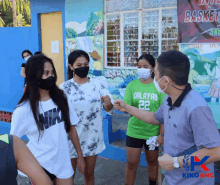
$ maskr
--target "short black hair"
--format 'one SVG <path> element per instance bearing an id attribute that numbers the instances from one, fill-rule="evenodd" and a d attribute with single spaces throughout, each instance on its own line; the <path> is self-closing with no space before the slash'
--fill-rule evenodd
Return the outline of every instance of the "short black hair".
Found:
<path id="1" fill-rule="evenodd" d="M 27 52 L 28 53 L 32 56 L 33 56 L 32 52 L 28 50 L 24 50 L 22 53 L 22 57 L 24 60 L 23 54 Z"/>
<path id="2" fill-rule="evenodd" d="M 88 53 L 84 52 L 86 51 L 80 50 L 75 50 L 71 52 L 68 57 L 68 63 L 71 65 L 75 64 L 74 63 L 78 57 L 85 57 L 88 61 L 88 62 L 90 61 Z M 73 77 L 73 73 L 69 66 L 68 67 L 68 79 L 74 78 Z"/>
<path id="3" fill-rule="evenodd" d="M 188 82 L 189 73 L 190 69 L 190 63 L 188 57 L 180 51 L 172 50 L 161 54 L 158 58 L 157 63 L 158 61 L 158 69 L 160 74 L 160 78 L 164 76 L 169 76 L 176 85 L 186 85 Z"/>
<path id="4" fill-rule="evenodd" d="M 35 55 L 42 54 L 42 52 L 38 51 L 33 54 Z"/>
<path id="5" fill-rule="evenodd" d="M 138 65 L 139 60 L 140 60 L 144 59 L 148 61 L 150 65 L 154 68 L 155 66 L 155 60 L 153 56 L 149 54 L 144 54 L 142 55 L 138 58 L 137 63 Z M 151 77 L 154 78 L 155 74 L 154 76 L 154 72 L 152 72 Z"/>

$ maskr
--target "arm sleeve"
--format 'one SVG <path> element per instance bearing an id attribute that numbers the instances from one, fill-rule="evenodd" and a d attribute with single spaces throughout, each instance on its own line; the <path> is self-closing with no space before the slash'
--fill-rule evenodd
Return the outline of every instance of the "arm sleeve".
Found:
<path id="1" fill-rule="evenodd" d="M 72 104 L 68 96 L 68 95 L 64 89 L 64 83 L 60 84 L 59 88 L 62 90 L 65 95 L 66 96 L 69 108 L 69 110 L 70 122 L 72 126 L 75 125 L 77 125 L 79 121 L 79 119 L 73 105 Z"/>
<path id="2" fill-rule="evenodd" d="M 128 84 L 126 88 L 125 93 L 123 99 L 126 104 L 131 105 L 132 105 L 133 100 L 132 102 L 133 98 L 132 95 L 131 84 Z"/>
<path id="3" fill-rule="evenodd" d="M 79 123 L 79 119 L 73 105 L 72 104 L 68 98 L 69 113 L 70 117 L 70 122 L 72 126 L 75 125 L 77 125 Z"/>
<path id="4" fill-rule="evenodd" d="M 114 105 L 114 101 L 111 94 L 110 93 L 108 89 L 108 87 L 106 83 L 104 83 L 100 80 L 99 79 L 100 83 L 100 92 L 101 96 L 107 96 L 108 95 L 110 97 L 112 105 L 113 104 Z M 113 105 L 112 111 L 111 109 L 108 113 L 106 110 L 107 113 L 111 115 L 114 111 L 114 106 Z"/>
<path id="5" fill-rule="evenodd" d="M 24 111 L 22 107 L 18 107 L 18 109 L 17 107 L 13 113 L 12 117 L 11 126 L 10 134 L 15 135 L 20 138 L 25 135 L 26 135 L 28 127 L 28 125 L 26 123 L 28 122 L 28 118 L 25 116 L 26 111 L 25 110 Z"/>
<path id="6" fill-rule="evenodd" d="M 162 103 L 158 110 L 157 111 L 156 113 L 155 111 L 155 118 L 159 123 L 164 124 L 163 113 L 163 104 L 165 103 Z"/>
<path id="7" fill-rule="evenodd" d="M 196 108 L 191 112 L 189 121 L 192 129 L 195 142 L 196 146 L 200 148 L 204 148 L 203 147 L 207 148 L 211 148 L 220 146 L 220 135 L 215 121 L 212 114 L 211 109 L 207 106 L 201 106 Z"/>
<path id="8" fill-rule="evenodd" d="M 64 83 L 61 83 L 59 87 L 62 91 L 63 90 L 64 93 L 66 94 L 64 90 Z"/>
<path id="9" fill-rule="evenodd" d="M 22 63 L 21 67 L 25 67 L 26 65 L 26 63 Z"/>

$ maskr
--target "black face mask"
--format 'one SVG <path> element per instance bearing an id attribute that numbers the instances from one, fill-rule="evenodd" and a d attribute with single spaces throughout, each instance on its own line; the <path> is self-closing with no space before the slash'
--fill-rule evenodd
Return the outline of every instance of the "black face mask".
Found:
<path id="1" fill-rule="evenodd" d="M 41 78 L 39 87 L 42 89 L 48 90 L 52 89 L 55 85 L 55 77 L 51 76 L 46 79 L 42 79 Z"/>
<path id="2" fill-rule="evenodd" d="M 81 78 L 83 78 L 87 77 L 89 71 L 89 67 L 79 67 L 81 68 L 76 68 L 74 71 L 75 74 Z"/>

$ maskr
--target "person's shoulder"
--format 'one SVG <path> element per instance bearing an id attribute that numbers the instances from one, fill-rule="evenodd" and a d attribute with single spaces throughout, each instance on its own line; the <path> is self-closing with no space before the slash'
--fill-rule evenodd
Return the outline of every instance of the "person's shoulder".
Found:
<path id="1" fill-rule="evenodd" d="M 193 110 L 198 107 L 208 107 L 208 104 L 202 95 L 201 95 L 194 90 L 192 88 L 188 94 L 186 98 L 186 106 L 191 110 Z"/>
<path id="2" fill-rule="evenodd" d="M 72 90 L 73 82 L 71 78 L 70 80 L 68 80 L 60 84 L 59 88 L 64 91 L 64 92 L 66 95 L 70 95 Z"/>
<path id="3" fill-rule="evenodd" d="M 29 100 L 27 100 L 19 104 L 15 107 L 15 111 L 19 112 L 26 111 L 28 111 L 26 110 L 30 108 L 30 104 Z"/>
<path id="4" fill-rule="evenodd" d="M 62 82 L 59 87 L 61 89 L 63 89 L 71 84 L 71 79 L 69 79 L 69 80 Z"/>
<path id="5" fill-rule="evenodd" d="M 135 79 L 137 80 L 134 80 L 128 83 L 127 87 L 130 87 L 135 85 L 139 83 L 139 79 Z"/>
<path id="6" fill-rule="evenodd" d="M 104 77 L 92 77 L 89 79 L 91 84 L 97 85 L 101 85 L 99 86 L 103 88 L 108 88 L 108 83 L 106 78 Z"/>
<path id="7" fill-rule="evenodd" d="M 101 83 L 101 80 L 97 77 L 90 77 L 89 79 L 90 83 L 98 83 L 96 82 Z"/>
<path id="8" fill-rule="evenodd" d="M 168 99 L 169 97 L 170 99 L 169 95 L 162 93 L 159 92 L 160 97 L 163 98 L 163 102 L 161 103 L 166 103 L 167 105 L 168 101 L 167 103 Z"/>

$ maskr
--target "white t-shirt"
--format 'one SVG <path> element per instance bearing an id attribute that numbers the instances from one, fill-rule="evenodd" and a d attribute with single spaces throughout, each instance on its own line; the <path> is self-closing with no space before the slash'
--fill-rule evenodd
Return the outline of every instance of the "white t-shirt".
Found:
<path id="1" fill-rule="evenodd" d="M 43 118 L 44 122 L 43 124 L 46 129 L 42 130 L 43 137 L 39 138 L 39 132 L 31 109 L 29 101 L 26 102 L 17 107 L 14 112 L 12 118 L 10 135 L 11 134 L 15 135 L 21 138 L 24 134 L 28 137 L 29 141 L 27 146 L 43 168 L 44 168 L 49 172 L 54 175 L 58 178 L 64 179 L 69 178 L 74 174 L 71 163 L 69 152 L 68 141 L 67 134 L 65 128 L 65 124 L 60 110 L 58 109 L 56 104 L 51 99 L 47 101 L 39 103 L 39 114 L 38 116 Z M 70 119 L 71 125 L 75 125 L 80 121 L 76 114 L 73 108 L 70 107 Z"/>
<path id="2" fill-rule="evenodd" d="M 79 137 L 81 147 L 84 157 L 93 156 L 98 154 L 102 152 L 106 147 L 103 138 L 103 127 L 102 120 L 103 122 L 102 111 L 102 102 L 100 96 L 104 96 L 108 95 L 111 99 L 113 105 L 113 100 L 111 95 L 109 92 L 107 87 L 105 83 L 97 78 L 91 78 L 87 83 L 83 84 L 78 84 L 72 79 L 69 80 L 61 84 L 60 87 L 66 94 L 70 102 L 70 107 L 74 108 L 80 120 L 76 127 L 77 132 Z M 76 151 L 74 147 L 70 141 L 69 142 L 70 154 L 71 158 L 77 158 L 78 156 Z M 111 114 L 114 109 L 107 113 Z"/>

